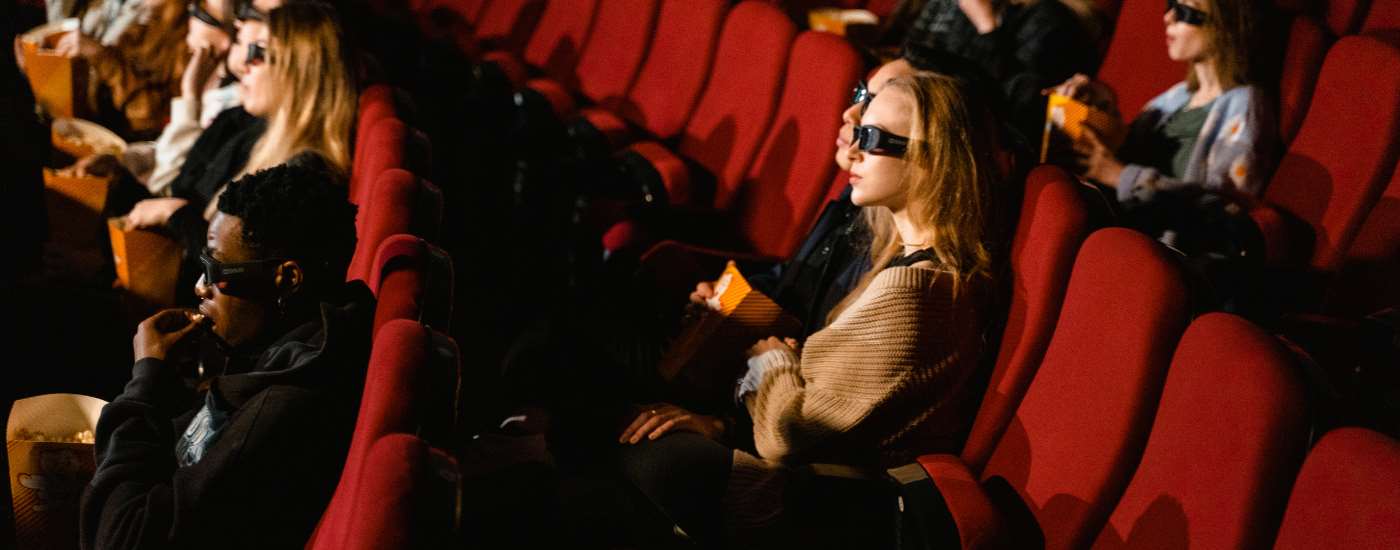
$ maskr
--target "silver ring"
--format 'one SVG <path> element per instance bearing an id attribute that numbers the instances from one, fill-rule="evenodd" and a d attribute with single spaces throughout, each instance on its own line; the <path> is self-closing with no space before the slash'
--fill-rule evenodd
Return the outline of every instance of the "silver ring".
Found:
<path id="1" fill-rule="evenodd" d="M 658 412 L 654 409 L 652 409 L 648 411 L 650 415 L 655 416 L 657 413 Z"/>

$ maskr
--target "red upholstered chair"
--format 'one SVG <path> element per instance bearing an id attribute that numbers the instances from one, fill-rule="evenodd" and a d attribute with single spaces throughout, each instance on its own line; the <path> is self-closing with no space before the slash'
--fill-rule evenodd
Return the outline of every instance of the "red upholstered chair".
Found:
<path id="1" fill-rule="evenodd" d="M 663 0 L 646 58 L 634 83 L 624 98 L 580 110 L 580 115 L 606 139 L 612 149 L 624 146 L 637 137 L 628 126 L 639 128 L 651 137 L 665 139 L 672 137 L 683 129 L 708 77 L 728 3 L 724 0 Z"/>
<path id="2" fill-rule="evenodd" d="M 522 54 L 504 50 L 493 50 L 481 56 L 484 62 L 495 63 L 517 89 L 524 86 L 529 78 L 540 75 L 573 85 L 574 72 L 590 29 L 599 0 L 548 1 Z"/>
<path id="3" fill-rule="evenodd" d="M 387 238 L 379 245 L 374 257 L 374 272 L 366 282 L 375 294 L 377 299 L 372 331 L 376 334 L 387 323 L 396 319 L 414 320 L 435 329 L 445 331 L 449 329 L 451 317 L 455 282 L 452 261 L 447 252 L 414 235 L 398 234 Z"/>
<path id="4" fill-rule="evenodd" d="M 654 28 L 660 0 L 599 0 L 592 27 L 576 68 L 576 82 L 561 81 L 550 78 L 538 78 L 527 81 L 526 88 L 546 98 L 557 117 L 563 118 L 573 114 L 577 108 L 576 94 L 594 103 L 605 103 L 623 98 L 635 79 L 644 58 Z"/>
<path id="5" fill-rule="evenodd" d="M 1173 61 L 1167 55 L 1164 42 L 1163 3 L 1159 0 L 1124 0 L 1104 59 L 1097 73 L 1097 79 L 1111 86 L 1117 94 L 1119 109 L 1126 122 L 1132 120 L 1147 102 L 1186 77 L 1186 66 Z"/>
<path id="6" fill-rule="evenodd" d="M 1325 0 L 1318 3 L 1322 5 L 1324 18 L 1330 31 L 1336 36 L 1345 36 L 1355 33 L 1358 29 L 1367 13 L 1367 7 L 1372 4 L 1379 4 L 1386 3 L 1386 0 Z"/>
<path id="7" fill-rule="evenodd" d="M 956 455 L 927 455 L 919 458 L 917 472 L 927 476 L 943 497 L 962 547 L 1039 547 L 1042 536 L 1045 549 L 1083 548 L 1093 541 L 1123 491 L 1140 458 L 1156 408 L 1173 348 L 1187 323 L 1186 290 L 1177 266 L 1162 246 L 1137 232 L 1111 227 L 1091 234 L 1080 249 L 1055 331 L 1040 368 L 980 476 L 974 475 Z"/>
<path id="8" fill-rule="evenodd" d="M 427 174 L 431 164 L 431 149 L 426 135 L 395 118 L 385 118 L 374 124 L 365 138 L 363 160 L 350 175 L 349 197 L 353 203 L 363 206 L 372 190 L 373 182 L 386 170 L 398 168 L 420 175 Z M 362 223 L 364 219 L 357 219 L 357 226 Z"/>
<path id="9" fill-rule="evenodd" d="M 1196 319 L 1183 335 L 1174 356 L 1142 461 L 1093 547 L 1098 550 L 1162 548 L 1266 548 L 1280 520 L 1293 475 L 1298 470 L 1307 447 L 1308 425 L 1305 392 L 1291 354 L 1273 337 L 1244 319 L 1224 313 L 1212 313 Z"/>
<path id="10" fill-rule="evenodd" d="M 393 99 L 393 92 L 390 86 L 382 84 L 376 84 L 368 87 L 360 93 L 359 100 L 355 134 L 354 157 L 352 161 L 352 174 L 360 172 L 363 161 L 367 138 L 370 128 L 381 120 L 388 118 L 399 118 Z"/>
<path id="11" fill-rule="evenodd" d="M 460 490 L 460 476 L 456 461 L 447 452 L 433 447 L 418 437 L 401 432 L 380 437 L 372 446 L 365 460 L 365 468 L 353 497 L 352 521 L 347 522 L 343 550 L 391 550 L 421 548 L 439 548 L 457 545 L 457 495 Z"/>
<path id="12" fill-rule="evenodd" d="M 1332 280 L 1323 307 L 1325 313 L 1355 318 L 1387 308 L 1400 306 L 1400 266 L 1400 165 L 1382 195 L 1369 212 L 1338 271 Z"/>
<path id="13" fill-rule="evenodd" d="M 1295 482 L 1274 547 L 1278 550 L 1297 550 L 1325 548 L 1362 548 L 1375 549 L 1400 547 L 1400 478 L 1400 442 L 1375 432 L 1357 428 L 1342 428 L 1326 433 L 1309 453 Z"/>
<path id="14" fill-rule="evenodd" d="M 725 21 L 712 71 L 699 103 L 681 134 L 675 152 L 658 142 L 640 142 L 627 149 L 648 161 L 660 174 L 671 204 L 711 206 L 728 210 L 737 197 L 740 185 L 767 132 L 781 92 L 780 88 L 796 28 L 780 9 L 758 2 L 742 2 L 732 9 Z M 692 182 L 681 157 L 687 158 L 714 177 L 714 189 L 700 188 L 699 182 Z"/>
<path id="15" fill-rule="evenodd" d="M 1089 211 L 1076 179 L 1058 167 L 1043 164 L 1028 174 L 1011 252 L 1011 297 L 996 362 L 966 443 L 959 457 L 974 472 L 980 472 L 1009 423 L 1040 365 L 1052 336 L 1077 252 L 1091 229 Z"/>
<path id="16" fill-rule="evenodd" d="M 1323 61 L 1333 38 L 1318 20 L 1306 15 L 1299 15 L 1292 18 L 1288 32 L 1288 39 L 1284 48 L 1279 85 L 1279 134 L 1283 144 L 1291 143 L 1299 130 L 1306 115 Z"/>
<path id="17" fill-rule="evenodd" d="M 1266 207 L 1255 208 L 1251 213 L 1264 235 L 1267 261 L 1274 266 L 1296 267 L 1326 274 L 1337 269 L 1367 214 L 1383 190 L 1400 150 L 1400 48 L 1382 39 L 1368 36 L 1350 36 L 1342 38 L 1329 50 L 1305 120 L 1262 196 Z"/>
<path id="18" fill-rule="evenodd" d="M 443 213 L 443 199 L 441 191 L 433 184 L 414 175 L 406 170 L 395 168 L 383 171 L 375 181 L 366 200 L 359 205 L 356 249 L 347 274 L 347 280 L 370 280 L 375 252 L 383 241 L 391 235 L 405 233 L 436 240 Z"/>
<path id="19" fill-rule="evenodd" d="M 529 39 L 544 7 L 545 0 L 492 0 L 483 12 L 472 36 L 472 57 L 479 57 L 483 51 L 498 50 L 514 52 L 522 52 Z"/>
<path id="20" fill-rule="evenodd" d="M 1373 0 L 1362 26 L 1362 32 L 1368 33 L 1390 31 L 1400 31 L 1400 3 L 1382 0 Z"/>
<path id="21" fill-rule="evenodd" d="M 384 435 L 397 432 L 418 433 L 433 441 L 448 437 L 455 421 L 455 393 L 458 379 L 457 348 L 451 339 L 414 321 L 396 320 L 388 323 L 375 335 L 360 408 L 347 459 L 337 489 L 307 547 L 337 549 L 349 543 L 354 523 L 359 521 L 354 504 L 360 481 L 367 471 L 366 459 L 374 442 Z"/>

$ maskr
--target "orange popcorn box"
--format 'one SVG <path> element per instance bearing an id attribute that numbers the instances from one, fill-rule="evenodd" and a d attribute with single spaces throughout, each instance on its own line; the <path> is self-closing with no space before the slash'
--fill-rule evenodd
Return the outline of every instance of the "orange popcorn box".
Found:
<path id="1" fill-rule="evenodd" d="M 74 394 L 48 394 L 17 400 L 12 407 L 7 427 L 7 449 L 17 548 L 30 549 L 77 549 L 79 545 L 79 505 L 83 491 L 95 472 L 93 434 L 105 400 Z"/>
<path id="2" fill-rule="evenodd" d="M 1082 136 L 1086 127 L 1097 131 L 1109 148 L 1116 150 L 1121 144 L 1125 136 L 1118 130 L 1121 126 L 1111 114 L 1099 110 L 1066 96 L 1052 92 L 1048 98 L 1040 158 L 1040 162 L 1046 162 L 1051 150 L 1051 143 L 1058 133 L 1073 143 Z"/>
<path id="3" fill-rule="evenodd" d="M 78 19 L 70 18 L 38 26 L 20 36 L 20 53 L 23 59 L 24 69 L 37 103 L 50 115 L 56 117 L 73 117 L 77 112 L 76 107 L 81 105 L 82 91 L 86 89 L 87 65 L 81 59 L 71 58 L 55 53 L 52 49 L 64 34 L 78 31 Z"/>
<path id="4" fill-rule="evenodd" d="M 128 295 L 138 302 L 134 305 L 141 311 L 153 310 L 172 307 L 175 303 L 180 264 L 184 250 L 181 244 L 170 238 L 153 231 L 126 227 L 125 218 L 109 218 L 107 222 L 117 279 L 116 286 L 126 290 Z"/>

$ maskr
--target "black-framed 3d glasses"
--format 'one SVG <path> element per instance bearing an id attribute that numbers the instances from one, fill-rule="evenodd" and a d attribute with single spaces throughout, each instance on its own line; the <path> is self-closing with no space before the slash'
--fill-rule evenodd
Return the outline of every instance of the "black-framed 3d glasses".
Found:
<path id="1" fill-rule="evenodd" d="M 1195 26 L 1203 26 L 1209 21 L 1208 13 L 1182 3 L 1177 0 L 1166 0 L 1166 11 L 1173 13 L 1176 21 Z"/>
<path id="2" fill-rule="evenodd" d="M 273 296 L 276 291 L 276 267 L 290 260 L 279 258 L 266 259 L 248 262 L 226 263 L 214 260 L 207 250 L 201 253 L 199 258 L 203 266 L 203 284 L 218 287 L 222 293 L 233 296 L 249 298 L 263 298 Z"/>
<path id="3" fill-rule="evenodd" d="M 868 108 L 875 95 L 868 87 L 867 83 L 861 79 L 852 90 L 851 105 L 861 104 L 861 114 Z"/>
<path id="4" fill-rule="evenodd" d="M 245 61 L 245 65 L 250 66 L 261 64 L 266 62 L 267 56 L 267 49 L 266 44 L 255 42 L 247 45 Z"/>
<path id="5" fill-rule="evenodd" d="M 263 22 L 267 20 L 267 14 L 256 9 L 251 1 L 245 1 L 239 2 L 236 8 L 236 18 L 245 21 L 258 21 Z"/>
<path id="6" fill-rule="evenodd" d="M 858 125 L 853 127 L 853 138 L 851 143 L 862 151 L 876 155 L 898 157 L 903 155 L 906 151 L 910 142 L 909 138 L 891 133 L 872 126 Z"/>
<path id="7" fill-rule="evenodd" d="M 187 10 L 190 16 L 208 25 L 218 28 L 226 34 L 233 38 L 234 34 L 232 29 L 215 17 L 205 9 L 202 0 L 191 0 L 187 5 Z"/>

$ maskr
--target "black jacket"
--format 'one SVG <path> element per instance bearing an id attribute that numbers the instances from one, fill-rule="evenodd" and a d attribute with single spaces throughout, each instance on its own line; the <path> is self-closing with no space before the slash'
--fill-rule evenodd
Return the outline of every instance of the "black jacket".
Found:
<path id="1" fill-rule="evenodd" d="M 172 196 L 188 200 L 187 204 L 173 214 L 169 222 L 170 230 L 190 249 L 199 250 L 204 246 L 207 223 L 203 216 L 207 206 L 221 188 L 243 169 L 254 145 L 265 131 L 265 121 L 247 113 L 241 106 L 223 110 L 200 135 L 191 147 L 177 177 L 171 184 Z"/>
<path id="2" fill-rule="evenodd" d="M 177 467 L 176 444 L 204 400 L 186 389 L 171 366 L 153 358 L 138 361 L 125 391 L 103 409 L 96 431 L 97 472 L 82 498 L 82 548 L 303 548 L 329 501 L 338 482 L 356 420 L 368 360 L 374 300 L 367 287 L 358 281 L 346 284 L 332 302 L 320 304 L 320 318 L 298 325 L 246 360 L 232 359 L 224 374 L 214 378 L 209 391 L 213 401 L 228 413 L 228 421 L 198 462 L 186 467 Z"/>
<path id="3" fill-rule="evenodd" d="M 861 218 L 861 208 L 850 202 L 851 189 L 848 185 L 840 197 L 828 202 L 814 226 L 794 256 L 766 273 L 760 273 L 751 278 L 751 285 L 772 297 L 786 311 L 802 321 L 804 337 L 825 327 L 827 315 L 854 287 L 861 276 L 869 269 L 868 236 Z"/>

